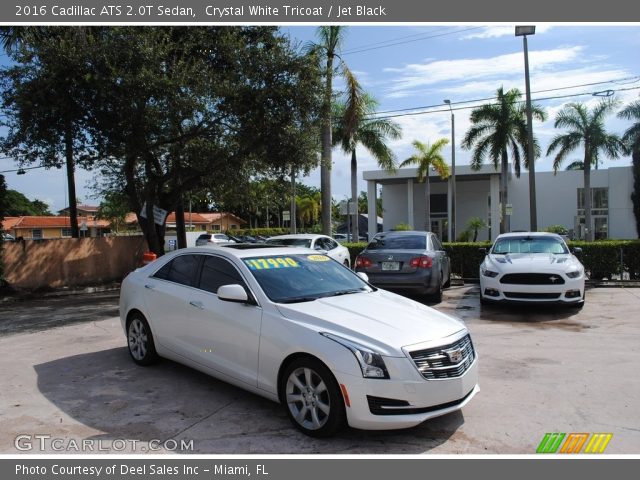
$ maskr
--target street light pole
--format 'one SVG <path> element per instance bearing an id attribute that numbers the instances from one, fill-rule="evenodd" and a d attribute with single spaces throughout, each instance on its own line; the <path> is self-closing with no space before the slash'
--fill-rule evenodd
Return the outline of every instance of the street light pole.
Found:
<path id="1" fill-rule="evenodd" d="M 538 230 L 537 223 L 537 210 L 536 197 L 535 174 L 535 164 L 533 138 L 532 116 L 531 97 L 528 50 L 527 35 L 535 35 L 535 26 L 515 26 L 515 36 L 523 36 L 523 42 L 525 69 L 526 104 L 527 126 L 527 154 L 529 165 L 529 187 L 530 209 L 530 231 L 534 232 Z"/>
<path id="2" fill-rule="evenodd" d="M 449 106 L 451 114 L 451 157 L 452 161 L 450 183 L 451 181 L 451 192 L 452 196 L 451 201 L 451 216 L 450 220 L 451 224 L 451 235 L 450 242 L 456 242 L 456 194 L 455 149 L 455 117 L 450 100 L 447 99 L 443 102 Z"/>

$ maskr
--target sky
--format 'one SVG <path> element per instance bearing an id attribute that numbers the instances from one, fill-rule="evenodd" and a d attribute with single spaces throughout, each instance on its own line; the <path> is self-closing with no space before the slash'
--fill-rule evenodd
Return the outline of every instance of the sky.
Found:
<path id="1" fill-rule="evenodd" d="M 489 101 L 501 85 L 506 90 L 515 87 L 525 92 L 523 43 L 521 37 L 514 37 L 514 25 L 348 26 L 339 56 L 355 74 L 364 89 L 376 99 L 382 116 L 391 116 L 402 128 L 403 138 L 389 142 L 399 163 L 413 154 L 412 141 L 432 142 L 451 135 L 451 115 L 443 100 L 450 99 L 455 111 L 456 165 L 469 164 L 470 152 L 460 148 L 461 139 L 470 126 L 469 115 L 473 107 Z M 532 100 L 547 110 L 547 122 L 534 122 L 534 131 L 545 153 L 551 139 L 558 131 L 553 128 L 553 121 L 558 111 L 569 102 L 582 102 L 591 107 L 600 101 L 605 92 L 612 90 L 622 106 L 640 98 L 640 26 L 609 26 L 537 24 L 536 34 L 528 37 Z M 67 206 L 65 169 L 38 169 L 19 176 L 14 173 L 4 173 L 9 188 L 22 192 L 30 199 L 37 198 L 48 203 L 54 212 Z M 332 193 L 336 201 L 349 197 L 350 158 L 337 148 L 333 150 Z M 88 186 L 93 183 L 94 173 L 78 169 L 76 177 L 77 195 L 83 203 L 99 204 Z M 281 29 L 295 43 L 301 45 L 316 40 L 316 27 L 286 26 Z M 359 190 L 366 190 L 366 183 L 362 178 L 362 171 L 377 169 L 377 163 L 364 148 L 357 150 Z M 610 132 L 621 135 L 629 123 L 611 116 L 605 123 Z M 536 163 L 536 171 L 552 171 L 552 159 L 543 155 Z M 320 187 L 320 176 L 318 168 L 301 180 L 308 185 Z M 601 167 L 630 165 L 632 159 L 625 157 L 617 160 L 605 160 Z M 13 159 L 1 158 L 0 172 L 16 168 Z M 334 86 L 339 92 L 345 85 L 338 77 Z M 582 159 L 579 151 L 564 163 Z M 450 145 L 444 151 L 446 161 L 451 161 Z"/>

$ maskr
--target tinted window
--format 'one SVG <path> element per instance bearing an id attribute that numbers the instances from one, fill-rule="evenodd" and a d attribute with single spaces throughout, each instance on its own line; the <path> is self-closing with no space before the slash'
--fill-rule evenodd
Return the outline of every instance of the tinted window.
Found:
<path id="1" fill-rule="evenodd" d="M 490 253 L 496 254 L 537 253 L 568 254 L 568 249 L 561 239 L 553 237 L 529 236 L 522 237 L 507 237 L 497 240 Z"/>
<path id="2" fill-rule="evenodd" d="M 331 250 L 335 249 L 338 245 L 334 240 L 330 239 L 325 239 L 326 249 L 327 250 Z"/>
<path id="3" fill-rule="evenodd" d="M 244 281 L 235 267 L 226 260 L 218 257 L 210 256 L 206 256 L 203 265 L 199 285 L 200 289 L 213 293 L 217 293 L 219 287 L 224 285 L 235 284 L 240 284 L 244 286 Z"/>
<path id="4" fill-rule="evenodd" d="M 394 235 L 392 236 L 381 236 L 373 239 L 371 243 L 367 246 L 367 250 L 397 249 L 398 250 L 426 250 L 426 235 Z"/>
<path id="5" fill-rule="evenodd" d="M 191 286 L 193 282 L 198 265 L 199 257 L 194 255 L 182 255 L 175 258 L 159 270 L 154 276 L 154 277 L 163 279 L 180 284 Z"/>
<path id="6" fill-rule="evenodd" d="M 434 250 L 439 251 L 444 250 L 444 249 L 438 238 L 434 236 L 432 236 L 431 239 L 433 247 Z"/>
<path id="7" fill-rule="evenodd" d="M 266 243 L 273 245 L 293 246 L 297 246 L 301 247 L 310 248 L 311 244 L 311 239 L 299 238 L 271 238 L 266 241 Z"/>

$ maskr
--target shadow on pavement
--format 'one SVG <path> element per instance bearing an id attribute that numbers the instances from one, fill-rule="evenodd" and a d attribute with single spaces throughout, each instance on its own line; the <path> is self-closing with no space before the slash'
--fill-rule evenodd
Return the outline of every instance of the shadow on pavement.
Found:
<path id="1" fill-rule="evenodd" d="M 281 406 L 184 366 L 167 360 L 146 368 L 134 365 L 125 347 L 94 352 L 62 358 L 35 366 L 39 391 L 60 410 L 82 424 L 104 432 L 91 438 L 104 440 L 131 439 L 142 441 L 178 439 L 194 440 L 194 450 L 180 453 L 388 453 L 423 453 L 447 441 L 465 421 L 462 413 L 458 412 L 434 419 L 408 430 L 372 432 L 346 429 L 333 438 L 327 440 L 311 439 L 294 429 Z M 74 436 L 72 431 L 65 436 Z"/>

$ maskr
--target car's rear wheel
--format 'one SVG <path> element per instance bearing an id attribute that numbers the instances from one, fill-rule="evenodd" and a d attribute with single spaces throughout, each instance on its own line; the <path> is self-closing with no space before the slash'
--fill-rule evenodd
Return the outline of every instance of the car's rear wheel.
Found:
<path id="1" fill-rule="evenodd" d="M 140 365 L 146 366 L 155 363 L 159 358 L 155 348 L 152 333 L 147 321 L 141 313 L 134 313 L 129 320 L 127 328 L 127 340 L 129 352 L 134 362 Z"/>
<path id="2" fill-rule="evenodd" d="M 333 435 L 345 425 L 345 408 L 338 384 L 330 370 L 321 362 L 311 357 L 301 357 L 288 365 L 282 376 L 281 390 L 281 399 L 288 415 L 294 426 L 307 435 L 314 437 L 328 437 Z"/>

